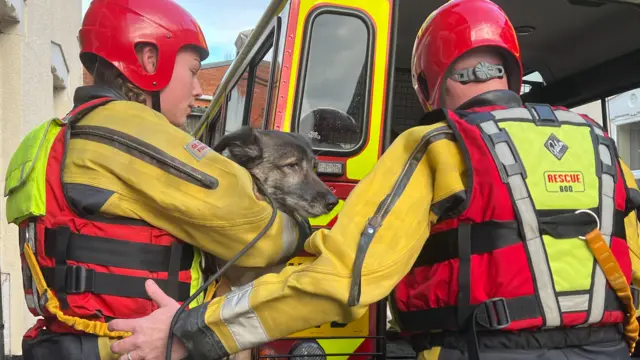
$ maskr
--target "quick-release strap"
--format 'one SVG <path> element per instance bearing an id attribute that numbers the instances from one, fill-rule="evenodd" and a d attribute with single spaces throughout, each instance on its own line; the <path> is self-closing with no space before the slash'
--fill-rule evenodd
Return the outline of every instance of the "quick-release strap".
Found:
<path id="1" fill-rule="evenodd" d="M 95 321 L 71 316 L 64 314 L 61 310 L 59 301 L 50 290 L 45 280 L 41 270 L 37 262 L 36 257 L 29 244 L 25 244 L 23 250 L 24 256 L 29 268 L 32 273 L 37 286 L 38 293 L 44 300 L 46 309 L 60 321 L 65 324 L 77 330 L 92 334 L 99 336 L 105 336 L 115 338 L 130 336 L 131 332 L 119 331 L 109 331 L 106 322 Z"/>
<path id="2" fill-rule="evenodd" d="M 150 278 L 99 272 L 82 266 L 63 266 L 61 267 L 49 268 L 45 267 L 41 268 L 43 276 L 48 286 L 55 291 L 58 298 L 60 298 L 60 294 L 64 293 L 65 295 L 89 292 L 96 294 L 151 300 L 146 292 L 144 282 Z M 185 282 L 174 283 L 164 279 L 152 279 L 164 291 L 168 293 L 172 287 L 177 287 L 177 294 L 169 295 L 177 301 L 182 302 L 189 298 L 190 290 L 190 284 Z"/>
<path id="3" fill-rule="evenodd" d="M 96 108 L 105 105 L 110 102 L 118 99 L 107 97 L 102 97 L 87 102 L 80 105 L 75 108 L 68 113 L 61 121 L 67 124 L 72 124 L 77 121 Z"/>
<path id="4" fill-rule="evenodd" d="M 587 243 L 595 258 L 604 274 L 611 287 L 625 306 L 625 321 L 624 332 L 625 338 L 629 347 L 629 354 L 633 353 L 638 338 L 638 334 L 640 327 L 636 318 L 636 302 L 637 298 L 634 299 L 633 292 L 626 280 L 626 279 L 610 248 L 605 242 L 605 240 L 601 232 L 596 229 L 585 236 Z"/>
<path id="5" fill-rule="evenodd" d="M 87 292 L 135 298 L 150 299 L 146 293 L 144 283 L 148 278 L 101 272 L 81 266 L 69 266 L 67 261 L 153 272 L 168 272 L 168 279 L 152 279 L 170 296 L 177 301 L 185 301 L 190 296 L 190 284 L 178 280 L 178 272 L 191 269 L 194 256 L 193 248 L 189 245 L 176 243 L 168 246 L 120 240 L 75 233 L 67 227 L 45 228 L 45 255 L 56 259 L 56 267 L 42 268 L 43 275 L 49 287 L 55 290 L 61 301 L 68 294 Z M 62 307 L 68 306 L 63 302 Z"/>

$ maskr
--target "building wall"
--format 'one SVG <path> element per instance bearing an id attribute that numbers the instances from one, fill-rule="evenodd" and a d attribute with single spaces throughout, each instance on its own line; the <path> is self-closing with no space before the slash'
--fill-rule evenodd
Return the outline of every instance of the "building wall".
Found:
<path id="1" fill-rule="evenodd" d="M 0 180 L 0 187 L 4 190 L 4 177 L 10 158 L 24 136 L 37 125 L 54 116 L 62 116 L 71 108 L 74 89 L 82 83 L 81 65 L 77 57 L 79 50 L 76 36 L 81 23 L 81 0 L 40 0 L 36 1 L 8 0 L 15 7 L 18 24 L 0 20 L 0 119 L 0 166 L 2 173 Z M 6 223 L 5 206 L 5 197 L 0 200 L 0 268 L 2 275 L 3 313 L 5 324 L 5 353 L 13 355 L 21 355 L 21 338 L 25 331 L 34 323 L 34 319 L 28 311 L 23 298 L 17 227 Z M 54 76 L 52 72 L 52 63 L 65 64 L 68 69 L 68 76 L 63 72 L 58 72 L 66 83 L 66 89 L 54 89 Z M 53 58 L 52 42 L 59 44 L 62 51 L 63 61 Z"/>
<path id="2" fill-rule="evenodd" d="M 640 182 L 640 89 L 637 88 L 632 90 L 619 94 L 608 99 L 608 108 L 610 127 L 610 134 L 616 142 L 618 153 L 626 164 L 632 170 L 637 181 Z"/>
<path id="3" fill-rule="evenodd" d="M 223 61 L 203 65 L 202 68 L 198 74 L 198 78 L 204 94 L 204 98 L 196 101 L 196 106 L 208 106 L 209 102 L 208 97 L 212 96 L 215 90 L 221 82 L 224 75 L 228 69 L 232 61 Z"/>
<path id="4" fill-rule="evenodd" d="M 578 113 L 584 114 L 590 117 L 598 123 L 598 124 L 603 125 L 602 110 L 601 100 L 598 100 L 570 109 Z"/>

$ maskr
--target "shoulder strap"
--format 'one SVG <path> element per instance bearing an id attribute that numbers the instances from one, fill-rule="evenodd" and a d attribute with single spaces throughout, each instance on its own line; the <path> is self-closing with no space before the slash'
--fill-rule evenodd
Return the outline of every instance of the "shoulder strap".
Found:
<path id="1" fill-rule="evenodd" d="M 72 124 L 76 122 L 93 110 L 110 102 L 116 100 L 116 99 L 109 97 L 100 97 L 102 98 L 95 99 L 82 104 L 78 106 L 73 109 L 63 118 L 60 120 L 65 124 Z"/>
<path id="2" fill-rule="evenodd" d="M 615 186 L 618 179 L 617 166 L 617 160 L 615 157 L 615 146 L 612 139 L 604 134 L 604 132 L 598 127 L 591 125 L 595 137 L 597 160 L 598 164 L 597 169 L 597 174 L 600 179 L 600 203 L 599 207 L 600 213 L 600 231 L 608 248 L 611 244 L 611 235 L 613 231 L 615 206 Z M 602 269 L 599 265 L 596 269 L 593 288 L 594 292 L 592 298 L 592 309 L 587 323 L 591 324 L 599 322 L 602 318 L 604 314 L 604 310 L 606 279 Z"/>

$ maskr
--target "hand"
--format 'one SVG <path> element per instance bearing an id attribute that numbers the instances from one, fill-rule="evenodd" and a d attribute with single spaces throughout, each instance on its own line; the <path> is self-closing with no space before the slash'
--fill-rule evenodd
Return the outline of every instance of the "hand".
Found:
<path id="1" fill-rule="evenodd" d="M 265 198 L 260 192 L 256 184 L 254 182 L 253 187 L 254 196 L 259 200 L 264 202 Z"/>
<path id="2" fill-rule="evenodd" d="M 148 316 L 136 319 L 120 319 L 111 321 L 108 326 L 109 330 L 130 331 L 132 335 L 124 339 L 116 341 L 111 345 L 111 351 L 116 354 L 121 354 L 119 360 L 128 360 L 127 354 L 129 354 L 131 360 L 164 360 L 170 324 L 173 317 L 180 305 L 161 290 L 153 280 L 147 280 L 144 285 L 150 298 L 160 307 Z M 188 356 L 187 352 L 182 343 L 178 339 L 174 337 L 171 359 L 182 359 Z"/>

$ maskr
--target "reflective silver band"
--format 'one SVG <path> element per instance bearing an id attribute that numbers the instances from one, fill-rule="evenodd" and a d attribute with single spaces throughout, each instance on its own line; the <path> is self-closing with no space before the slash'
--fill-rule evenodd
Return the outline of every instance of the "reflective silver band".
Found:
<path id="1" fill-rule="evenodd" d="M 602 171 L 601 177 L 600 220 L 601 227 L 600 231 L 607 245 L 610 246 L 612 230 L 613 230 L 613 220 L 615 208 L 614 198 L 615 188 L 615 182 L 613 176 Z M 591 324 L 600 322 L 604 314 L 605 293 L 607 284 L 605 276 L 600 266 L 596 266 L 594 280 L 592 286 L 592 297 L 590 314 L 586 324 Z M 598 151 L 600 160 L 603 164 L 615 167 L 612 163 L 612 154 L 606 146 L 599 144 Z M 594 126 L 592 128 L 597 136 L 604 136 L 603 131 Z"/>
<path id="2" fill-rule="evenodd" d="M 567 312 L 584 311 L 588 310 L 589 304 L 589 298 L 590 298 L 588 294 L 584 294 L 582 295 L 573 295 L 559 296 L 558 299 L 560 306 L 561 312 Z"/>
<path id="3" fill-rule="evenodd" d="M 541 301 L 545 320 L 545 327 L 558 327 L 561 323 L 561 317 L 543 242 L 539 229 L 537 216 L 524 179 L 520 173 L 508 177 L 508 183 L 524 230 L 525 240 L 532 266 L 538 295 Z M 507 144 L 502 142 L 495 145 L 495 150 L 501 163 L 506 166 L 515 164 L 516 157 Z M 495 134 L 500 131 L 495 121 L 487 121 L 480 124 L 483 131 L 489 135 Z M 517 111 L 522 109 L 500 110 L 504 116 L 516 117 L 512 114 L 508 114 L 509 110 Z M 527 118 L 530 118 L 529 112 L 526 110 Z"/>
<path id="4" fill-rule="evenodd" d="M 244 350 L 269 342 L 269 338 L 260 320 L 257 315 L 250 306 L 250 297 L 254 283 L 252 282 L 235 289 L 226 295 L 221 310 L 220 316 L 232 335 L 239 349 Z"/>

